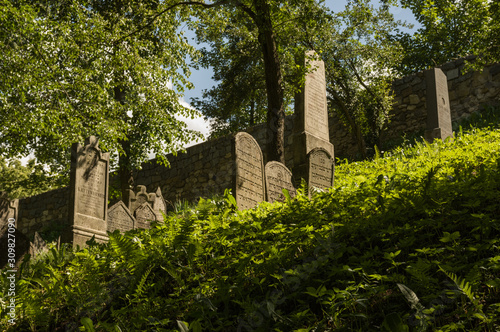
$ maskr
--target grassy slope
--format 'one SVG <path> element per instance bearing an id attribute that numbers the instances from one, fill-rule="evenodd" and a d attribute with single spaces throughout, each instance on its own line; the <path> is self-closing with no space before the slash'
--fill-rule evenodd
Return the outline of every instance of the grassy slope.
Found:
<path id="1" fill-rule="evenodd" d="M 202 201 L 194 209 L 167 216 L 165 223 L 147 231 L 111 235 L 109 246 L 94 246 L 78 253 L 54 250 L 24 268 L 18 287 L 18 329 L 53 330 L 75 329 L 85 324 L 92 325 L 98 330 L 153 330 L 228 331 L 356 330 L 415 331 L 435 330 L 492 331 L 500 329 L 500 131 L 476 131 L 471 134 L 458 135 L 454 142 L 399 148 L 372 161 L 337 165 L 335 188 L 327 193 L 319 193 L 311 200 L 300 193 L 296 199 L 283 204 L 263 203 L 253 211 L 234 212 L 230 195 L 218 200 Z M 4 310 L 0 314 L 0 328 L 8 327 Z M 0 292 L 7 283 L 2 276 Z"/>

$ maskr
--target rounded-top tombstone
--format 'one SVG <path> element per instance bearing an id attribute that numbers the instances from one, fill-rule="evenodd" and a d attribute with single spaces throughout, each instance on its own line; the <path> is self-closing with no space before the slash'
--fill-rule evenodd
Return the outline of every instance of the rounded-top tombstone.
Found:
<path id="1" fill-rule="evenodd" d="M 277 201 L 284 201 L 284 196 L 282 190 L 287 189 L 291 197 L 294 197 L 296 194 L 296 190 L 293 184 L 293 177 L 291 172 L 286 166 L 279 162 L 275 161 L 271 161 L 266 164 L 265 169 L 266 187 L 267 201 L 271 203 Z"/>
<path id="2" fill-rule="evenodd" d="M 253 208 L 261 202 L 265 200 L 265 191 L 264 176 L 263 157 L 261 149 L 256 140 L 250 134 L 243 132 L 239 132 L 234 137 L 233 151 L 235 166 L 233 185 L 233 192 L 239 209 L 241 210 Z"/>
<path id="3" fill-rule="evenodd" d="M 332 187 L 334 182 L 334 161 L 330 154 L 325 149 L 321 148 L 316 148 L 309 152 L 308 157 L 308 184 L 309 190 L 323 190 Z"/>

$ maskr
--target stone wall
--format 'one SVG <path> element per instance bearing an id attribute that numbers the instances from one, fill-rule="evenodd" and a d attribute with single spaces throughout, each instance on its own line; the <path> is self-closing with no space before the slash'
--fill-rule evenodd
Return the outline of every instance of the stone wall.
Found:
<path id="1" fill-rule="evenodd" d="M 169 154 L 167 157 L 170 163 L 170 168 L 157 164 L 155 159 L 142 165 L 142 169 L 135 174 L 136 185 L 146 185 L 148 192 L 155 192 L 158 187 L 160 187 L 164 198 L 168 205 L 172 204 L 179 200 L 195 201 L 200 197 L 208 197 L 217 194 L 222 194 L 226 188 L 231 188 L 232 180 L 234 173 L 234 167 L 232 147 L 233 135 L 231 135 L 207 141 L 188 148 L 186 153 L 180 153 L 176 156 Z M 169 205 L 167 209 L 173 208 Z"/>
<path id="2" fill-rule="evenodd" d="M 33 237 L 35 232 L 40 232 L 49 228 L 61 229 L 67 225 L 69 210 L 69 187 L 65 187 L 27 198 L 19 199 L 18 212 L 18 218 L 17 229 L 29 238 Z"/>
<path id="3" fill-rule="evenodd" d="M 496 64 L 485 67 L 482 71 L 465 71 L 464 67 L 468 61 L 473 61 L 474 57 L 467 57 L 439 66 L 447 76 L 452 122 L 457 122 L 475 112 L 485 105 L 500 105 L 500 64 Z M 393 81 L 393 88 L 395 95 L 395 104 L 390 123 L 383 134 L 383 140 L 395 139 L 405 134 L 425 131 L 427 117 L 426 106 L 426 88 L 424 72 L 420 72 L 413 75 Z"/>
<path id="4" fill-rule="evenodd" d="M 215 194 L 222 194 L 225 188 L 231 188 L 234 173 L 233 134 L 222 138 L 210 140 L 188 148 L 186 153 L 180 153 L 176 156 L 167 155 L 171 167 L 160 166 L 153 160 L 142 165 L 142 169 L 135 172 L 136 184 L 146 186 L 149 192 L 155 192 L 159 186 L 168 205 L 180 199 L 193 201 L 201 197 L 209 197 Z M 455 122 L 478 110 L 483 105 L 500 104 L 500 64 L 490 65 L 480 72 L 463 72 L 466 59 L 460 59 L 440 66 L 447 76 L 452 119 Z M 393 84 L 395 95 L 395 105 L 391 120 L 383 135 L 383 140 L 388 141 L 399 138 L 405 134 L 421 133 L 425 130 L 427 114 L 425 105 L 426 91 L 424 71 L 396 80 Z M 24 199 L 19 200 L 18 229 L 30 238 L 36 231 L 40 232 L 49 227 L 63 227 L 68 220 L 69 206 L 69 186 Z M 330 141 L 335 147 L 335 157 L 342 158 L 355 155 L 357 151 L 356 144 L 347 127 L 343 125 L 335 114 L 329 118 Z M 285 123 L 285 148 L 286 166 L 293 170 L 293 116 L 287 116 Z M 262 149 L 264 157 L 264 164 L 268 161 L 266 157 L 266 126 L 262 123 L 247 130 L 257 141 Z"/>
<path id="5" fill-rule="evenodd" d="M 224 188 L 230 188 L 232 172 L 231 136 L 207 141 L 187 149 L 187 153 L 167 156 L 171 164 L 170 168 L 155 164 L 155 160 L 145 164 L 136 176 L 136 184 L 147 186 L 149 192 L 154 192 L 159 185 L 167 202 L 174 202 L 179 199 L 194 200 L 201 196 L 208 196 L 222 193 Z M 499 104 L 500 94 L 500 63 L 487 67 L 481 72 L 463 72 L 466 59 L 460 59 L 440 67 L 447 76 L 452 117 L 452 121 L 455 122 L 475 112 L 483 105 Z M 421 132 L 422 136 L 427 124 L 426 97 L 426 85 L 423 71 L 394 81 L 393 86 L 395 94 L 395 103 L 390 122 L 382 135 L 382 142 L 394 140 L 403 136 Z M 333 114 L 329 119 L 330 142 L 334 144 L 336 158 L 348 158 L 357 155 L 357 145 L 347 126 L 343 124 L 337 115 Z M 285 121 L 285 164 L 289 169 L 293 169 L 293 135 L 294 115 L 288 115 Z M 260 124 L 245 130 L 257 140 L 264 156 L 264 164 L 268 161 L 266 157 L 266 124 Z"/>

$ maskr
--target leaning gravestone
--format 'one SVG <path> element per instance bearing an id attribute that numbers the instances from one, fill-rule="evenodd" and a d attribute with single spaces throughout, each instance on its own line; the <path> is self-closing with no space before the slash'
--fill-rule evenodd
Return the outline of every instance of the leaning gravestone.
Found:
<path id="1" fill-rule="evenodd" d="M 334 163 L 333 159 L 329 153 L 325 149 L 319 148 L 314 148 L 308 155 L 308 187 L 310 193 L 316 190 L 323 190 L 332 187 L 334 182 Z"/>
<path id="2" fill-rule="evenodd" d="M 107 233 L 107 205 L 109 178 L 109 153 L 102 153 L 98 145 L 97 137 L 91 136 L 85 141 L 84 147 L 77 143 L 73 144 L 71 158 L 70 189 L 70 226 L 64 236 L 63 242 L 72 243 L 75 248 L 78 244 L 82 248 L 93 236 L 97 242 L 104 242 L 108 240 Z"/>
<path id="3" fill-rule="evenodd" d="M 124 232 L 135 229 L 135 219 L 129 210 L 123 202 L 124 201 L 119 201 L 108 209 L 108 229 L 107 227 L 108 232 L 112 232 L 118 229 L 120 232 Z"/>
<path id="4" fill-rule="evenodd" d="M 433 68 L 425 72 L 426 83 L 427 87 L 426 92 L 427 118 L 427 129 L 424 136 L 427 141 L 431 142 L 436 138 L 444 140 L 448 137 L 452 136 L 453 132 L 452 130 L 451 115 L 447 81 L 447 77 L 440 68 Z"/>
<path id="5" fill-rule="evenodd" d="M 235 162 L 235 171 L 233 185 L 233 192 L 239 209 L 241 210 L 253 208 L 261 202 L 265 200 L 265 194 L 263 158 L 262 152 L 257 142 L 250 134 L 244 132 L 240 132 L 235 135 L 233 147 Z"/>
<path id="6" fill-rule="evenodd" d="M 281 202 L 285 200 L 282 190 L 287 189 L 291 198 L 295 197 L 296 193 L 296 189 L 293 185 L 292 174 L 288 168 L 280 162 L 275 161 L 271 161 L 266 164 L 265 169 L 266 187 L 267 201 L 271 203 L 277 201 L 281 201 Z"/>
<path id="7" fill-rule="evenodd" d="M 146 202 L 141 205 L 135 209 L 134 214 L 136 220 L 135 227 L 137 229 L 150 229 L 150 222 L 152 221 L 156 221 L 156 214 L 152 207 Z"/>
<path id="8" fill-rule="evenodd" d="M 293 173 L 297 179 L 303 178 L 307 180 L 307 156 L 309 152 L 315 148 L 324 148 L 332 157 L 334 153 L 334 148 L 329 139 L 328 113 L 327 106 L 325 68 L 324 62 L 320 60 L 314 51 L 308 51 L 305 57 L 305 64 L 309 69 L 305 79 L 305 84 L 301 92 L 296 96 L 295 105 L 295 115 L 293 133 Z"/>

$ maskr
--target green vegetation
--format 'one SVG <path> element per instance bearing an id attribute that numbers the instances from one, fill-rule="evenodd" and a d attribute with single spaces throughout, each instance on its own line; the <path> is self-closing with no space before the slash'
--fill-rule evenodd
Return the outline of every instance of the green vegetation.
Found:
<path id="1" fill-rule="evenodd" d="M 41 165 L 36 163 L 34 159 L 29 160 L 24 167 L 20 161 L 16 159 L 8 161 L 2 156 L 0 156 L 0 191 L 6 193 L 9 199 L 22 198 L 39 194 L 65 185 L 67 178 L 63 176 L 52 175 Z"/>
<path id="2" fill-rule="evenodd" d="M 415 144 L 376 154 L 374 160 L 356 163 L 342 163 L 336 167 L 336 183 L 333 189 L 309 199 L 302 189 L 294 200 L 276 204 L 262 203 L 257 209 L 240 212 L 235 210 L 233 197 L 228 194 L 219 199 L 202 200 L 195 206 L 167 215 L 164 223 L 156 224 L 151 230 L 111 234 L 108 245 L 95 244 L 84 250 L 54 249 L 22 266 L 17 288 L 17 325 L 10 330 L 50 331 L 68 329 L 126 331 L 352 331 L 494 331 L 500 329 L 500 148 L 500 130 L 473 129 L 468 133 L 457 133 L 454 141 Z M 1 303 L 0 328 L 8 329 L 5 303 Z M 0 298 L 6 298 L 7 277 L 2 273 Z"/>

